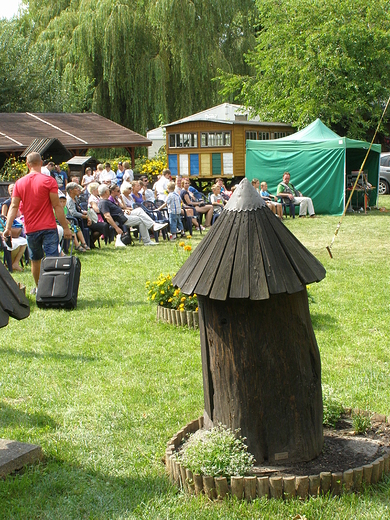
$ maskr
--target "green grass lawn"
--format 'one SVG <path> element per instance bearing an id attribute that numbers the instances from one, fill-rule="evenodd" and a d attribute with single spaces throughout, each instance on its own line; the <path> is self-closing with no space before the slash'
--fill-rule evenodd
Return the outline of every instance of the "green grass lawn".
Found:
<path id="1" fill-rule="evenodd" d="M 311 519 L 390 518 L 390 479 L 360 495 L 313 499 L 303 503 L 256 500 L 252 505 L 231 500 L 211 504 L 205 497 L 189 498 L 170 486 L 162 460 L 168 439 L 188 422 L 202 414 L 203 396 L 199 332 L 155 323 L 156 308 L 146 300 L 145 282 L 156 278 L 161 273 L 175 273 L 185 259 L 182 249 L 171 243 L 163 243 L 154 249 L 138 245 L 117 251 L 111 246 L 82 255 L 82 272 L 77 311 L 39 310 L 31 299 L 31 317 L 21 322 L 13 320 L 1 331 L 0 364 L 0 437 L 40 444 L 46 456 L 45 462 L 0 482 L 0 519 L 291 519 L 298 515 Z M 310 286 L 312 319 L 322 359 L 322 380 L 346 406 L 355 406 L 390 415 L 390 302 L 389 293 L 390 271 L 390 214 L 373 211 L 366 215 L 356 214 L 345 218 L 332 249 L 334 258 L 330 258 L 325 248 L 332 238 L 340 217 L 286 220 L 286 226 L 311 250 L 328 270 L 324 281 Z M 32 286 L 31 272 L 27 271 L 14 276 L 26 284 L 28 293 Z M 390 207 L 390 197 L 380 197 L 380 206 Z M 193 248 L 199 241 L 197 233 L 191 241 Z"/>

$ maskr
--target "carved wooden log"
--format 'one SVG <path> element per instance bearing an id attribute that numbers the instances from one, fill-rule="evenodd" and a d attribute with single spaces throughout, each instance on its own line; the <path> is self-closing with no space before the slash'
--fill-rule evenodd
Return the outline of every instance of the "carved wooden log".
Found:
<path id="1" fill-rule="evenodd" d="M 353 485 L 353 481 L 354 473 L 352 469 L 350 469 L 343 472 L 343 484 L 345 492 L 349 492 L 352 491 Z"/>
<path id="2" fill-rule="evenodd" d="M 362 487 L 363 475 L 363 468 L 361 467 L 359 468 L 354 468 L 353 473 L 353 489 L 358 492 L 360 491 Z"/>
<path id="3" fill-rule="evenodd" d="M 373 468 L 372 464 L 368 464 L 363 466 L 363 481 L 365 484 L 367 486 L 371 484 L 371 481 Z"/>
<path id="4" fill-rule="evenodd" d="M 332 473 L 332 478 L 331 485 L 332 495 L 336 496 L 340 495 L 342 490 L 343 474 L 342 472 L 334 472 L 336 473 Z"/>
<path id="5" fill-rule="evenodd" d="M 201 475 L 199 474 L 193 474 L 194 485 L 195 489 L 195 494 L 198 495 L 202 493 L 203 489 L 203 480 Z"/>
<path id="6" fill-rule="evenodd" d="M 224 302 L 199 296 L 201 348 L 205 406 L 205 425 L 207 429 L 220 422 L 234 430 L 238 428 L 247 439 L 248 448 L 260 465 L 266 458 L 270 464 L 281 462 L 308 461 L 320 454 L 323 444 L 321 376 L 320 357 L 310 318 L 306 289 L 294 294 L 271 295 L 269 299 L 256 301 L 228 299 Z M 283 326 L 281 326 L 281 309 L 283 309 Z M 248 325 L 248 316 L 254 317 Z M 261 320 L 255 317 L 262 316 Z"/>
<path id="7" fill-rule="evenodd" d="M 249 501 L 255 500 L 256 496 L 256 477 L 254 476 L 247 476 L 249 477 L 244 477 L 244 489 L 245 499 Z"/>
<path id="8" fill-rule="evenodd" d="M 193 311 L 186 311 L 187 317 L 187 324 L 189 328 L 193 328 Z"/>
<path id="9" fill-rule="evenodd" d="M 281 477 L 270 477 L 269 479 L 270 493 L 271 498 L 279 499 L 283 497 L 283 478 Z"/>
<path id="10" fill-rule="evenodd" d="M 322 472 L 320 473 L 321 485 L 321 491 L 323 495 L 325 495 L 330 491 L 331 485 L 331 478 L 332 476 L 330 472 Z"/>
<path id="11" fill-rule="evenodd" d="M 208 498 L 212 500 L 216 498 L 216 490 L 214 480 L 215 479 L 211 476 L 203 476 L 203 488 L 205 493 L 208 497 Z"/>
<path id="12" fill-rule="evenodd" d="M 217 498 L 222 499 L 227 495 L 229 491 L 228 489 L 228 485 L 226 477 L 217 477 L 214 479 L 216 488 Z"/>
<path id="13" fill-rule="evenodd" d="M 309 477 L 307 476 L 297 476 L 296 479 L 296 496 L 302 499 L 306 499 L 308 497 L 309 489 Z"/>
<path id="14" fill-rule="evenodd" d="M 294 498 L 296 494 L 296 490 L 295 488 L 296 484 L 294 476 L 283 477 L 283 489 L 284 497 L 285 499 L 289 499 Z"/>
<path id="15" fill-rule="evenodd" d="M 242 499 L 243 495 L 244 487 L 244 477 L 238 476 L 232 476 L 231 479 L 231 491 L 232 495 L 236 497 L 238 499 Z"/>
<path id="16" fill-rule="evenodd" d="M 309 478 L 309 494 L 314 497 L 319 496 L 321 487 L 321 482 L 320 475 L 310 475 Z"/>
<path id="17" fill-rule="evenodd" d="M 265 497 L 269 498 L 270 493 L 269 484 L 269 477 L 258 477 L 257 480 L 257 494 L 259 498 Z"/>
<path id="18" fill-rule="evenodd" d="M 195 493 L 195 487 L 193 477 L 193 473 L 188 468 L 186 471 L 186 475 L 187 489 L 189 494 L 194 495 Z"/>

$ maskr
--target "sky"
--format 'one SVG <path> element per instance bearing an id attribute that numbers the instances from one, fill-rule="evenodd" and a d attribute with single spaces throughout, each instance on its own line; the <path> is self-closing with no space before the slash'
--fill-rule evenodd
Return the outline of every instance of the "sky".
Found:
<path id="1" fill-rule="evenodd" d="M 18 8 L 20 1 L 21 0 L 0 0 L 0 18 L 6 18 L 10 19 L 13 15 L 17 14 Z"/>

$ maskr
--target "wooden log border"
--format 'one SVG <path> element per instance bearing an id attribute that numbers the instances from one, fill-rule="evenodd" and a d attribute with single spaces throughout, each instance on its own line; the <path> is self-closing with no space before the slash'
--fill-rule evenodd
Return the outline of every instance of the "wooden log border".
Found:
<path id="1" fill-rule="evenodd" d="M 168 323 L 175 326 L 186 326 L 192 329 L 199 329 L 199 317 L 197 311 L 182 311 L 170 309 L 159 305 L 157 307 L 157 321 L 159 322 Z"/>
<path id="2" fill-rule="evenodd" d="M 348 469 L 343 472 L 322 472 L 318 475 L 277 477 L 259 476 L 232 476 L 230 485 L 225 477 L 214 477 L 194 474 L 178 462 L 175 455 L 182 442 L 187 436 L 202 428 L 204 424 L 204 418 L 202 416 L 190 422 L 168 441 L 165 454 L 166 468 L 171 482 L 187 493 L 193 495 L 205 494 L 212 500 L 220 500 L 229 494 L 248 501 L 263 497 L 290 500 L 294 498 L 304 500 L 311 496 L 327 495 L 338 496 L 344 493 L 360 492 L 364 486 L 372 485 L 377 483 L 390 473 L 390 451 L 382 455 L 371 463 L 361 467 Z M 375 414 L 371 417 L 378 422 L 390 423 L 390 416 Z"/>

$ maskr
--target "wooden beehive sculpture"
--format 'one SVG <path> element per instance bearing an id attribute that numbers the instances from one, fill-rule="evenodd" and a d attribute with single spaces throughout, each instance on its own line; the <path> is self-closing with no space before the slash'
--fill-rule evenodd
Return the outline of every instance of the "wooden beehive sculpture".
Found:
<path id="1" fill-rule="evenodd" d="M 186 294 L 198 294 L 199 316 L 205 408 L 204 416 L 206 428 L 221 423 L 233 429 L 239 428 L 246 438 L 249 449 L 259 464 L 266 460 L 271 464 L 311 460 L 320 454 L 323 446 L 321 372 L 320 356 L 310 317 L 306 285 L 325 278 L 325 269 L 321 264 L 272 213 L 246 178 L 239 185 L 221 215 L 203 240 L 172 281 Z"/>
<path id="2" fill-rule="evenodd" d="M 10 316 L 18 320 L 24 319 L 30 315 L 29 301 L 12 277 L 3 264 L 0 261 L 0 328 L 8 325 L 9 319 Z"/>

